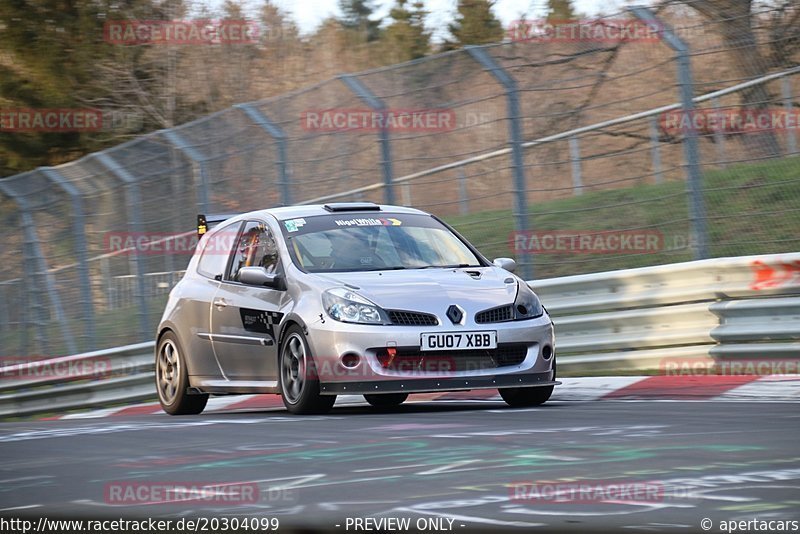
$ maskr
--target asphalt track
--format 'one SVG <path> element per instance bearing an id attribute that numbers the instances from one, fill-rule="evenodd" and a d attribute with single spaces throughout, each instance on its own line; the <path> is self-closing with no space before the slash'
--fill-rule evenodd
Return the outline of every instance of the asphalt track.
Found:
<path id="1" fill-rule="evenodd" d="M 720 520 L 800 521 L 800 404 L 788 402 L 603 401 L 599 402 L 552 402 L 536 409 L 512 409 L 497 401 L 443 401 L 415 403 L 384 411 L 360 405 L 337 407 L 328 416 L 292 416 L 281 409 L 181 417 L 156 415 L 88 420 L 35 421 L 0 423 L 0 517 L 120 518 L 179 517 L 280 518 L 282 533 L 301 527 L 338 532 L 354 532 L 354 518 L 388 518 L 430 521 L 428 532 L 498 531 L 508 527 L 521 531 L 700 532 L 703 518 L 713 520 L 712 532 L 720 532 Z M 202 484 L 255 483 L 259 494 L 246 502 L 223 502 L 221 497 L 121 504 L 109 488 L 136 485 L 186 484 L 193 481 Z M 645 499 L 603 497 L 603 493 L 562 503 L 544 492 L 568 484 L 599 488 L 637 481 L 661 490 Z M 532 499 L 534 488 L 543 494 Z"/>

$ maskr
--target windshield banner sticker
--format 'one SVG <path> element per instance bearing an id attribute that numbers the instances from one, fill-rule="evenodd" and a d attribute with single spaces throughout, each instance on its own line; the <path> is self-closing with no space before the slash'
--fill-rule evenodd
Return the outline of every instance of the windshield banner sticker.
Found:
<path id="1" fill-rule="evenodd" d="M 357 218 L 355 219 L 336 219 L 334 223 L 338 226 L 343 226 L 347 227 L 352 226 L 362 227 L 363 226 L 401 226 L 403 222 L 395 218 Z"/>

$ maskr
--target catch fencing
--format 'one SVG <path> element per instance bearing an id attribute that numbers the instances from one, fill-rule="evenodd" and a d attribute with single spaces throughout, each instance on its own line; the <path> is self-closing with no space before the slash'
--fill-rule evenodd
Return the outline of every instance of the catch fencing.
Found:
<path id="1" fill-rule="evenodd" d="M 537 279 L 657 265 L 706 258 L 796 251 L 800 240 L 800 162 L 796 126 L 745 127 L 735 121 L 743 115 L 788 117 L 800 111 L 800 61 L 791 36 L 769 31 L 776 12 L 763 6 L 743 20 L 710 20 L 680 6 L 668 6 L 655 14 L 639 10 L 598 20 L 641 19 L 658 27 L 657 40 L 561 41 L 511 35 L 504 43 L 453 51 L 394 66 L 345 75 L 271 99 L 238 105 L 169 130 L 158 131 L 57 167 L 39 169 L 0 180 L 0 215 L 7 231 L 0 254 L 0 356 L 58 356 L 151 340 L 167 295 L 187 265 L 192 246 L 185 245 L 198 213 L 237 212 L 280 205 L 345 200 L 392 202 L 421 208 L 444 218 L 489 257 L 515 256 L 524 277 Z M 355 117 L 371 112 L 382 117 L 411 110 L 434 115 L 441 120 L 409 127 L 337 125 L 336 116 Z"/>

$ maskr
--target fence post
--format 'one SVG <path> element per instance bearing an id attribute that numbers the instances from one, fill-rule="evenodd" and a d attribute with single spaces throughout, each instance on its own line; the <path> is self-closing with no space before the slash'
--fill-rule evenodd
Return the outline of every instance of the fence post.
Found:
<path id="1" fill-rule="evenodd" d="M 102 286 L 104 290 L 103 292 L 105 296 L 106 310 L 114 309 L 114 288 L 111 279 L 108 257 L 109 256 L 103 255 L 100 260 L 100 264 L 101 276 L 103 280 Z"/>
<path id="2" fill-rule="evenodd" d="M 714 127 L 713 135 L 716 148 L 718 163 L 724 168 L 726 168 L 728 160 L 725 142 L 724 132 L 719 127 Z M 715 115 L 719 116 L 720 110 L 720 104 L 718 96 L 717 97 L 712 98 L 712 105 L 714 109 Z M 719 124 L 718 120 L 714 123 Z"/>
<path id="3" fill-rule="evenodd" d="M 21 355 L 30 355 L 30 327 L 38 328 L 38 326 L 33 320 L 31 312 L 33 306 L 31 306 L 31 293 L 33 289 L 33 284 L 26 284 L 26 273 L 23 269 L 20 274 L 20 278 L 8 281 L 4 281 L 3 284 L 10 283 L 17 283 L 19 287 L 19 301 L 16 310 L 16 314 L 19 318 L 20 333 L 19 340 L 19 348 L 18 353 Z M 28 233 L 24 233 L 24 238 L 21 259 L 23 265 L 31 264 L 29 246 L 26 239 Z M 0 180 L 0 192 L 6 195 L 15 204 L 17 204 L 13 196 L 6 192 Z M 37 328 L 35 336 L 35 341 L 44 343 L 45 336 L 39 333 Z M 11 328 L 11 319 L 9 316 L 9 328 Z"/>
<path id="4" fill-rule="evenodd" d="M 45 352 L 49 352 L 48 337 L 44 324 L 42 294 L 38 287 L 36 272 L 34 268 L 31 272 L 25 271 L 21 279 L 25 320 L 25 333 L 21 353 L 28 355 L 31 348 L 29 341 L 28 326 L 33 326 L 33 335 L 34 349 Z M 28 231 L 24 231 L 23 252 L 23 260 L 26 265 L 36 265 L 36 256 L 34 244 L 36 237 L 31 235 Z M 30 221 L 30 219 L 21 215 L 21 223 L 26 220 Z"/>
<path id="5" fill-rule="evenodd" d="M 583 192 L 583 188 L 581 170 L 581 163 L 579 141 L 576 136 L 571 136 L 569 139 L 570 157 L 573 181 L 574 195 L 579 197 Z"/>
<path id="6" fill-rule="evenodd" d="M 208 213 L 209 205 L 209 187 L 206 166 L 207 158 L 198 150 L 187 143 L 183 137 L 173 130 L 162 130 L 160 133 L 174 146 L 186 155 L 195 164 L 195 180 L 198 198 L 197 200 L 200 213 Z"/>
<path id="7" fill-rule="evenodd" d="M 793 111 L 793 99 L 791 81 L 788 76 L 784 76 L 781 80 L 781 90 L 784 109 L 789 116 Z M 796 132 L 794 128 L 788 127 L 786 130 L 787 155 L 792 155 L 798 152 Z"/>
<path id="8" fill-rule="evenodd" d="M 386 121 L 381 121 L 381 128 L 379 132 L 379 139 L 381 146 L 382 160 L 381 164 L 384 180 L 384 199 L 387 204 L 395 204 L 393 169 L 389 133 L 384 123 Z M 359 80 L 351 75 L 347 74 L 338 76 L 347 87 L 369 106 L 374 111 L 381 112 L 386 109 L 385 104 L 378 98 Z"/>
<path id="9" fill-rule="evenodd" d="M 169 273 L 167 276 L 167 282 L 170 288 L 173 287 L 175 282 L 174 277 L 175 266 L 174 265 L 174 260 L 175 252 L 170 252 L 168 248 L 164 254 L 164 266 L 165 272 Z M 173 251 L 176 250 L 177 243 L 177 239 L 171 239 L 170 241 L 173 246 Z"/>
<path id="10" fill-rule="evenodd" d="M 0 332 L 9 330 L 10 324 L 10 319 L 9 315 L 7 311 L 7 303 L 9 300 L 6 290 L 6 285 L 0 282 Z"/>
<path id="11" fill-rule="evenodd" d="M 467 185 L 467 181 L 466 176 L 462 167 L 459 167 L 458 174 L 459 198 L 459 213 L 462 215 L 467 215 L 470 210 L 469 199 Z"/>
<path id="12" fill-rule="evenodd" d="M 694 256 L 696 260 L 709 258 L 706 212 L 702 188 L 702 177 L 700 171 L 697 131 L 689 127 L 685 133 L 683 145 L 686 162 L 687 184 L 689 192 L 689 212 L 693 231 L 697 244 Z M 673 32 L 672 28 L 656 17 L 647 7 L 639 6 L 633 6 L 629 9 L 636 17 L 656 29 L 666 44 L 676 52 L 682 111 L 685 117 L 692 117 L 694 113 L 693 84 L 689 51 L 688 45 Z"/>
<path id="13" fill-rule="evenodd" d="M 509 141 L 511 148 L 515 195 L 514 217 L 515 221 L 515 231 L 524 232 L 528 230 L 528 217 L 526 180 L 524 167 L 523 144 L 520 122 L 521 117 L 518 90 L 516 82 L 481 46 L 468 46 L 464 48 L 469 55 L 489 72 L 504 88 L 506 95 L 509 124 Z M 533 256 L 526 251 L 521 254 L 523 258 L 521 262 L 521 276 L 528 281 L 534 277 Z"/>
<path id="14" fill-rule="evenodd" d="M 663 183 L 663 176 L 660 149 L 660 139 L 658 127 L 658 120 L 654 115 L 649 118 L 649 133 L 651 141 L 651 158 L 655 184 Z"/>
<path id="15" fill-rule="evenodd" d="M 283 130 L 252 104 L 237 104 L 234 107 L 241 110 L 258 126 L 262 129 L 275 140 L 277 147 L 277 155 L 276 164 L 278 172 L 278 182 L 281 198 L 281 202 L 283 206 L 288 206 L 292 204 L 292 198 L 289 180 L 287 170 L 287 165 L 286 136 Z"/>
<path id="16" fill-rule="evenodd" d="M 21 220 L 25 240 L 24 247 L 28 253 L 24 256 L 30 256 L 30 264 L 35 265 L 34 275 L 38 274 L 43 278 L 50 305 L 60 329 L 68 354 L 77 354 L 77 348 L 72 333 L 66 320 L 60 298 L 52 275 L 48 269 L 35 228 L 35 223 L 28 202 L 10 186 L 0 181 L 0 191 L 16 203 L 20 210 Z M 39 330 L 40 341 L 43 345 L 47 343 L 47 333 L 40 322 L 37 326 Z M 30 306 L 39 308 L 43 305 L 39 298 L 32 296 Z M 30 290 L 39 292 L 35 280 Z"/>
<path id="17" fill-rule="evenodd" d="M 72 225 L 75 238 L 75 247 L 78 265 L 78 271 L 82 295 L 83 317 L 82 321 L 85 325 L 86 338 L 88 342 L 83 350 L 92 350 L 97 348 L 95 332 L 94 307 L 91 291 L 88 260 L 88 248 L 85 230 L 85 218 L 81 193 L 55 169 L 51 167 L 44 167 L 40 169 L 43 175 L 70 196 L 73 211 L 72 218 Z"/>
<path id="18" fill-rule="evenodd" d="M 142 224 L 140 214 L 141 201 L 138 181 L 131 174 L 106 153 L 100 152 L 93 156 L 118 179 L 123 183 L 125 192 L 126 206 L 129 211 L 128 217 L 131 222 L 130 226 L 134 234 L 142 231 Z M 137 285 L 138 317 L 139 334 L 144 340 L 152 335 L 147 321 L 147 306 L 144 276 L 144 267 L 141 255 L 136 247 L 133 248 L 135 275 Z"/>
<path id="19" fill-rule="evenodd" d="M 401 188 L 402 204 L 409 207 L 412 206 L 412 196 L 411 185 L 408 180 L 401 184 Z"/>

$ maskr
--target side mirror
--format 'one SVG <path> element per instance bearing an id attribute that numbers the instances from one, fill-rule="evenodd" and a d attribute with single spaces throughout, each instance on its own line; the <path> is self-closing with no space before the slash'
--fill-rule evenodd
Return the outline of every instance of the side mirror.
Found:
<path id="1" fill-rule="evenodd" d="M 513 273 L 517 266 L 515 260 L 510 258 L 504 258 L 500 257 L 502 258 L 497 258 L 493 260 L 493 264 L 498 267 L 505 270 Z"/>
<path id="2" fill-rule="evenodd" d="M 263 286 L 278 289 L 282 289 L 282 276 L 276 273 L 269 273 L 264 267 L 253 266 L 241 268 L 238 273 L 238 280 L 244 284 L 256 286 Z"/>

